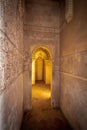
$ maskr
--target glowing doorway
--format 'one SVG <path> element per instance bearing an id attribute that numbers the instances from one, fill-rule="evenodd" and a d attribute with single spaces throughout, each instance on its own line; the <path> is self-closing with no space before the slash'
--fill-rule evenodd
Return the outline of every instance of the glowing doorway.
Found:
<path id="1" fill-rule="evenodd" d="M 39 47 L 33 51 L 32 56 L 32 86 L 38 85 L 38 86 L 34 92 L 33 90 L 33 94 L 36 95 L 34 96 L 39 95 L 39 97 L 45 98 L 49 98 L 47 97 L 51 98 L 51 93 L 52 77 L 52 57 L 50 51 L 46 48 L 42 46 Z M 46 89 L 44 89 L 43 93 L 41 89 L 41 86 L 49 87 L 50 86 L 50 92 L 50 94 L 48 90 L 46 91 Z M 47 89 L 48 89 L 49 89 L 48 87 Z M 41 91 L 42 93 L 41 95 Z M 35 94 L 36 93 L 38 94 Z"/>
<path id="2" fill-rule="evenodd" d="M 32 55 L 32 85 L 34 85 L 37 81 L 41 81 L 41 80 L 45 82 L 45 84 L 50 84 L 51 86 L 52 82 L 52 58 L 50 53 L 47 48 L 43 47 L 38 47 L 40 48 L 35 49 Z"/>

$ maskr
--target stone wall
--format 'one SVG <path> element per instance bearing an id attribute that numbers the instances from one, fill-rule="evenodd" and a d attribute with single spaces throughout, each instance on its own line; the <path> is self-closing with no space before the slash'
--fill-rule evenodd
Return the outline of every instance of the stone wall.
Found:
<path id="1" fill-rule="evenodd" d="M 74 11 L 73 19 L 71 22 L 67 23 L 64 20 L 65 14 L 63 6 L 61 12 L 63 15 L 61 22 L 62 25 L 64 25 L 61 31 L 61 61 L 60 65 L 61 83 L 61 102 L 60 102 L 62 110 L 65 115 L 73 127 L 77 130 L 86 130 L 87 128 L 87 1 L 83 0 L 74 0 Z"/>
<path id="2" fill-rule="evenodd" d="M 20 128 L 21 121 L 23 112 L 23 4 L 21 0 L 0 0 L 0 130 L 19 130 Z"/>
<path id="3" fill-rule="evenodd" d="M 32 54 L 35 49 L 41 46 L 43 46 L 45 47 L 51 52 L 52 56 L 53 78 L 52 86 L 54 86 L 52 90 L 54 91 L 52 92 L 57 94 L 52 94 L 53 96 L 53 100 L 52 102 L 53 106 L 58 106 L 58 97 L 59 77 L 58 72 L 59 67 L 59 63 L 58 59 L 55 57 L 59 57 L 59 35 L 58 31 L 59 21 L 59 5 L 58 1 L 44 0 L 26 0 L 25 12 L 24 29 L 24 40 L 25 56 L 27 60 L 26 62 L 25 60 L 25 67 L 24 84 L 24 89 L 25 87 L 24 93 L 25 91 L 24 98 L 24 103 L 25 109 L 30 109 L 32 105 L 31 104 L 31 85 L 32 87 L 31 80 L 32 82 L 31 77 L 32 71 L 31 67 L 32 61 Z"/>

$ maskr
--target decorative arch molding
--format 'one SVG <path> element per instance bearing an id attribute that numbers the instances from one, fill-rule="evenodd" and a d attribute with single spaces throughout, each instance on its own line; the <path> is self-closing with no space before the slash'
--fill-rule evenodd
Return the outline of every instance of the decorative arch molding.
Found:
<path id="1" fill-rule="evenodd" d="M 71 22 L 71 21 L 73 17 L 73 0 L 65 0 L 65 18 L 67 22 L 67 23 Z"/>
<path id="2" fill-rule="evenodd" d="M 36 59 L 36 54 L 37 54 L 43 58 L 43 54 L 46 60 L 47 59 L 52 59 L 52 57 L 51 53 L 48 49 L 48 48 L 43 46 L 39 46 L 39 47 L 35 49 L 32 53 L 32 58 L 35 59 Z"/>
<path id="3" fill-rule="evenodd" d="M 39 45 L 35 45 L 30 48 L 29 57 L 32 61 L 32 55 L 34 51 L 41 47 L 46 49 L 49 54 L 50 54 L 50 58 L 51 58 L 53 64 L 54 64 L 55 54 L 55 47 L 51 46 L 44 44 L 46 45 L 42 44 L 37 44 Z M 27 53 L 28 53 L 28 52 L 27 51 Z"/>
<path id="4" fill-rule="evenodd" d="M 43 44 L 45 43 L 41 44 L 40 43 L 32 45 L 32 47 L 30 47 L 30 51 L 29 54 L 31 58 L 33 53 L 36 49 L 37 49 L 41 47 L 45 48 L 51 55 L 53 59 L 55 52 L 55 50 L 54 52 L 55 48 L 54 46 L 53 48 L 53 45 L 48 46 L 50 45 L 48 44 Z"/>

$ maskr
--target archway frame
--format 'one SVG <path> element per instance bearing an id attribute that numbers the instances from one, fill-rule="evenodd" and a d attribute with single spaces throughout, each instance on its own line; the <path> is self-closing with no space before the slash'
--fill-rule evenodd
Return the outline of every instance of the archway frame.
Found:
<path id="1" fill-rule="evenodd" d="M 35 53 L 39 51 L 37 50 L 42 50 L 42 48 L 44 52 L 45 50 L 45 54 L 46 53 L 48 58 L 46 59 L 51 61 L 51 84 L 50 82 L 51 90 L 51 97 L 50 97 L 52 100 L 52 53 L 48 47 L 42 45 L 35 47 L 32 51 L 32 63 L 34 58 L 35 61 Z M 32 73 L 31 72 L 31 74 L 32 74 Z M 51 102 L 51 104 L 52 104 L 52 103 Z"/>
<path id="2" fill-rule="evenodd" d="M 35 84 L 35 80 L 36 78 L 35 78 L 35 72 L 36 72 L 36 69 L 35 69 L 35 63 L 38 58 L 38 57 L 41 57 L 42 59 L 44 59 L 45 63 L 46 66 L 45 67 L 47 67 L 49 65 L 48 69 L 50 68 L 50 71 L 49 71 L 50 72 L 50 78 L 48 78 L 50 81 L 49 80 L 50 84 L 52 84 L 51 80 L 52 81 L 52 55 L 49 49 L 46 47 L 45 46 L 39 46 L 39 47 L 35 48 L 35 50 L 33 50 L 33 52 L 32 52 L 32 84 Z M 47 78 L 47 74 L 45 74 Z M 47 65 L 47 64 L 49 64 Z M 46 71 L 47 72 L 47 71 Z M 50 71 L 51 71 L 51 72 Z M 49 73 L 48 73 L 49 74 Z"/>
<path id="3" fill-rule="evenodd" d="M 34 51 L 35 50 L 40 47 L 44 47 L 47 48 L 48 52 L 50 52 L 50 53 L 52 57 L 52 79 L 51 94 L 51 104 L 52 108 L 54 108 L 59 107 L 59 103 L 60 99 L 59 94 L 60 92 L 59 87 L 60 89 L 59 85 L 60 87 L 59 82 L 60 81 L 59 74 L 60 76 L 59 69 L 59 53 L 60 55 L 59 51 L 60 47 L 58 43 L 58 49 L 57 51 L 57 46 L 56 46 L 52 44 L 51 45 L 47 44 L 42 44 L 38 43 L 40 44 L 32 44 L 32 46 L 30 46 L 26 52 L 26 57 L 27 61 L 25 65 L 24 78 L 24 111 L 31 109 L 32 109 L 32 54 Z"/>

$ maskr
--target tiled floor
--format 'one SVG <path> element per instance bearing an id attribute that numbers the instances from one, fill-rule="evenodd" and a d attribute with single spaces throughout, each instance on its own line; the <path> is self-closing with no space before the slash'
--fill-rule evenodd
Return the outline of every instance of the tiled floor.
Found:
<path id="1" fill-rule="evenodd" d="M 20 130 L 71 130 L 71 129 L 67 121 L 64 117 L 60 110 L 58 109 L 52 109 L 51 106 L 50 96 L 51 92 L 50 91 L 50 86 L 48 85 L 46 85 L 42 82 L 40 82 L 38 83 L 32 87 L 32 103 L 33 107 L 32 110 L 26 112 L 24 115 L 22 126 L 22 129 Z"/>

